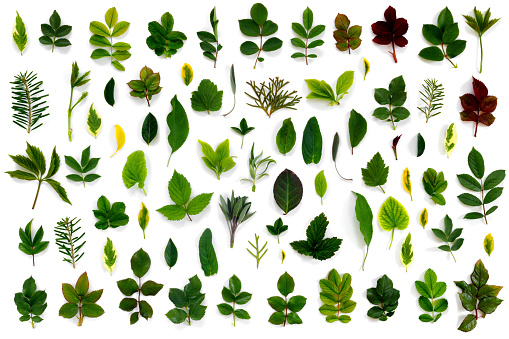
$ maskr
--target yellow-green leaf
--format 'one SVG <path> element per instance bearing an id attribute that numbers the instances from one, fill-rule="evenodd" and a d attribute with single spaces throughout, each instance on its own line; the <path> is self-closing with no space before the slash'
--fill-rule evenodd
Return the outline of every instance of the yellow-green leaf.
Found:
<path id="1" fill-rule="evenodd" d="M 286 254 L 283 249 L 282 251 L 281 249 L 282 262 L 281 260 L 282 265 L 283 263 L 286 258 Z"/>
<path id="2" fill-rule="evenodd" d="M 109 28 L 112 28 L 117 23 L 118 19 L 118 13 L 115 7 L 111 7 L 113 8 L 108 9 L 105 15 L 105 21 Z"/>
<path id="3" fill-rule="evenodd" d="M 484 240 L 484 248 L 487 254 L 490 256 L 494 249 L 494 241 L 493 237 L 490 232 L 490 234 L 487 235 Z"/>
<path id="4" fill-rule="evenodd" d="M 369 73 L 370 69 L 370 65 L 369 61 L 365 58 L 363 58 L 364 68 L 364 81 L 365 79 L 367 74 Z"/>
<path id="5" fill-rule="evenodd" d="M 413 261 L 414 257 L 413 248 L 413 246 L 411 242 L 411 233 L 409 232 L 403 244 L 402 245 L 400 253 L 400 258 L 402 263 L 406 270 L 406 272 L 408 268 Z"/>
<path id="6" fill-rule="evenodd" d="M 138 221 L 141 228 L 143 232 L 144 238 L 145 240 L 145 230 L 148 225 L 149 221 L 149 212 L 143 202 L 142 203 L 142 207 L 138 215 Z"/>
<path id="7" fill-rule="evenodd" d="M 420 216 L 420 223 L 423 228 L 424 229 L 428 222 L 428 212 L 426 208 L 424 208 L 421 213 Z"/>
<path id="8" fill-rule="evenodd" d="M 103 252 L 103 258 L 102 256 L 103 266 L 110 272 L 110 276 L 115 268 L 117 256 L 117 252 L 112 242 L 108 237 L 107 241 L 104 247 Z"/>
<path id="9" fill-rule="evenodd" d="M 96 138 L 100 131 L 102 126 L 102 121 L 101 117 L 97 112 L 94 107 L 94 106 L 93 102 L 89 110 L 87 117 L 87 128 L 90 134 Z"/>
<path id="10" fill-rule="evenodd" d="M 408 168 L 405 168 L 404 172 L 403 170 L 402 182 L 403 180 L 403 186 L 405 190 L 405 191 L 409 193 L 411 197 L 411 201 L 413 201 L 412 193 L 412 189 L 410 177 L 410 173 Z"/>
<path id="11" fill-rule="evenodd" d="M 194 74 L 193 71 L 192 67 L 189 64 L 185 63 L 182 67 L 181 72 L 182 78 L 186 86 L 187 86 L 192 82 Z"/>
<path id="12" fill-rule="evenodd" d="M 446 132 L 446 136 L 444 141 L 444 145 L 446 153 L 448 158 L 451 153 L 452 153 L 456 145 L 458 138 L 455 124 L 453 122 L 448 128 Z"/>
<path id="13" fill-rule="evenodd" d="M 109 157 L 112 157 L 124 146 L 125 142 L 125 134 L 123 130 L 120 125 L 115 125 L 116 137 L 117 144 L 117 148 L 115 152 Z"/>

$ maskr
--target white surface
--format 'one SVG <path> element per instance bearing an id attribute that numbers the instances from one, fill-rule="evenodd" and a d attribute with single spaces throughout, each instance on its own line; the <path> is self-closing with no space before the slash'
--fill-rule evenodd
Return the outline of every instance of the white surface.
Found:
<path id="1" fill-rule="evenodd" d="M 70 336 L 77 338 L 107 334 L 134 337 L 145 335 L 163 337 L 162 333 L 200 337 L 216 331 L 226 336 L 253 337 L 283 335 L 306 337 L 318 334 L 406 337 L 460 336 L 456 328 L 467 313 L 460 305 L 453 280 L 468 280 L 476 260 L 481 258 L 487 266 L 492 284 L 507 285 L 507 192 L 496 202 L 502 207 L 489 218 L 489 224 L 461 219 L 473 208 L 462 205 L 455 196 L 464 192 L 454 175 L 468 172 L 467 155 L 473 145 L 484 155 L 487 172 L 507 167 L 507 130 L 506 79 L 504 35 L 507 30 L 508 5 L 500 0 L 482 4 L 482 10 L 492 7 L 493 17 L 504 18 L 483 38 L 485 48 L 484 73 L 478 74 L 479 57 L 478 39 L 460 17 L 482 3 L 468 0 L 460 2 L 428 1 L 424 2 L 390 1 L 399 15 L 409 20 L 408 47 L 397 48 L 398 64 L 394 63 L 387 47 L 373 44 L 370 24 L 382 19 L 388 1 L 341 2 L 321 1 L 265 2 L 271 19 L 280 26 L 276 36 L 285 41 L 281 50 L 263 55 L 266 61 L 253 70 L 254 57 L 240 55 L 239 46 L 246 38 L 239 32 L 237 19 L 248 18 L 252 2 L 216 1 L 220 41 L 224 47 L 219 56 L 217 68 L 203 56 L 195 32 L 210 29 L 209 14 L 214 4 L 207 1 L 165 2 L 103 1 L 73 2 L 63 1 L 4 3 L 0 25 L 3 53 L 0 99 L 3 109 L 0 126 L 2 172 L 16 168 L 6 154 L 24 154 L 25 140 L 40 147 L 48 159 L 55 144 L 62 163 L 56 178 L 66 189 L 73 206 L 63 203 L 47 185 L 43 185 L 35 211 L 31 208 L 37 184 L 15 180 L 1 174 L 3 222 L 0 252 L 4 259 L 0 298 L 3 333 L 25 337 L 36 334 L 44 338 Z M 246 106 L 249 80 L 263 81 L 276 76 L 289 80 L 288 90 L 296 89 L 303 98 L 308 94 L 304 78 L 323 79 L 334 86 L 337 77 L 346 70 L 356 70 L 354 86 L 338 107 L 329 107 L 326 102 L 303 99 L 296 110 L 280 110 L 269 120 L 261 110 Z M 117 308 L 122 296 L 115 281 L 133 276 L 129 264 L 130 256 L 141 247 L 151 255 L 152 267 L 145 278 L 165 284 L 158 296 L 145 298 L 154 308 L 154 318 L 129 326 L 129 314 Z M 29 135 L 11 123 L 10 83 L 15 74 L 33 69 L 44 83 L 51 115 L 43 120 L 44 126 Z M 391 233 L 382 231 L 375 218 L 372 244 L 364 273 L 361 268 L 365 247 L 354 212 L 354 190 L 366 196 L 376 218 L 382 202 L 391 195 L 404 204 L 412 220 L 407 231 L 397 231 L 391 251 L 387 250 Z M 127 33 L 119 40 L 132 44 L 132 57 L 123 63 L 127 71 L 119 72 L 104 60 L 90 60 L 89 21 L 104 21 L 104 12 L 115 5 L 120 19 L 132 23 Z M 452 69 L 447 61 L 429 64 L 416 56 L 421 49 L 428 46 L 421 33 L 422 24 L 433 23 L 447 2 L 460 28 L 460 38 L 468 40 L 466 51 L 455 60 L 460 68 Z M 358 302 L 350 324 L 328 324 L 318 310 L 320 305 L 318 281 L 332 269 L 353 274 L 353 300 Z M 98 319 L 85 319 L 83 328 L 75 329 L 77 321 L 60 318 L 57 311 L 64 302 L 60 283 L 73 283 L 86 270 L 93 289 L 105 288 L 99 303 L 107 312 Z M 211 203 L 204 212 L 190 221 L 169 222 L 155 210 L 171 202 L 166 187 L 174 169 L 188 177 L 194 194 L 214 192 Z M 208 308 L 204 319 L 189 326 L 172 324 L 164 315 L 173 305 L 167 297 L 169 287 L 182 288 L 194 273 L 201 278 Z M 490 128 L 480 127 L 477 139 L 473 137 L 473 124 L 460 122 L 458 96 L 471 91 L 471 75 L 485 82 L 491 94 L 500 97 L 495 122 Z M 282 330 L 266 322 L 272 312 L 265 299 L 278 293 L 275 281 L 287 270 L 296 280 L 295 292 L 308 298 L 306 307 L 299 313 L 305 323 Z M 304 197 L 300 205 L 283 219 L 290 230 L 281 236 L 281 245 L 264 228 L 283 215 L 273 200 L 272 185 L 278 174 L 287 167 L 296 172 L 304 184 Z M 327 235 L 344 239 L 338 254 L 323 263 L 297 254 L 288 244 L 294 240 L 305 239 L 305 227 L 323 211 L 330 222 Z M 391 79 L 402 74 L 407 84 L 409 119 L 399 123 L 396 131 L 370 115 L 377 106 L 372 94 L 375 87 L 387 87 Z M 414 284 L 430 266 L 448 286 L 449 308 L 437 324 L 422 324 Z M 296 50 L 290 43 L 292 22 L 301 22 L 302 12 L 310 4 L 316 24 L 326 24 L 325 44 L 317 49 L 319 57 L 306 66 L 303 61 L 289 58 Z M 158 58 L 145 44 L 148 23 L 168 11 L 175 17 L 175 28 L 189 37 L 183 48 L 171 59 Z M 61 217 L 79 217 L 86 234 L 85 255 L 75 269 L 64 261 L 55 244 L 53 228 Z M 34 333 L 28 323 L 21 323 L 12 298 L 31 274 L 40 288 L 48 292 L 48 307 Z M 367 318 L 366 311 L 371 307 L 364 294 L 386 272 L 402 295 L 394 317 L 385 323 Z M 220 315 L 215 305 L 222 302 L 220 291 L 233 273 L 239 275 L 244 290 L 254 293 L 252 301 L 244 307 L 253 316 L 250 321 L 238 320 L 236 329 L 231 326 L 231 318 Z M 218 204 L 220 195 L 230 195 L 233 188 L 237 195 L 248 195 L 257 214 L 238 230 L 234 249 L 229 248 L 228 230 Z M 169 152 L 165 119 L 175 93 L 186 110 L 190 123 L 190 134 L 184 146 L 173 155 L 169 168 L 165 167 Z M 198 138 L 215 145 L 229 137 L 232 154 L 237 156 L 237 167 L 217 178 L 202 162 Z M 103 177 L 85 188 L 64 178 L 70 171 L 63 161 L 64 154 L 76 157 L 90 144 L 92 157 L 102 157 L 96 172 Z M 111 202 L 124 201 L 131 220 L 127 227 L 97 231 L 92 210 L 103 193 Z M 446 95 L 442 114 L 425 123 L 423 115 L 417 110 L 420 87 L 424 79 L 437 77 L 444 85 Z M 63 24 L 72 24 L 71 48 L 56 48 L 53 54 L 38 42 L 41 23 L 47 22 L 54 8 L 59 12 Z M 83 72 L 91 69 L 91 82 L 83 88 L 90 95 L 72 114 L 73 142 L 67 141 L 67 111 L 71 65 L 75 59 Z M 337 11 L 347 14 L 353 24 L 363 25 L 362 46 L 350 55 L 336 50 L 332 36 Z M 204 77 L 213 80 L 224 93 L 222 111 L 208 115 L 191 110 L 190 95 Z M 154 97 L 148 109 L 144 100 L 130 97 L 125 83 L 136 78 L 144 64 L 161 73 L 162 92 Z M 120 176 L 127 156 L 135 150 L 144 150 L 148 163 L 147 197 L 137 188 L 126 190 Z M 31 258 L 18 251 L 18 227 L 24 227 L 34 217 L 34 227 L 44 226 L 46 240 L 52 242 L 46 251 L 36 257 L 36 268 L 31 267 Z M 302 133 L 308 118 L 317 116 L 324 140 L 322 160 L 318 165 L 304 165 L 301 153 Z M 248 176 L 247 155 L 254 140 L 257 148 L 278 161 L 269 171 L 270 176 L 259 181 L 255 195 L 240 179 Z M 462 227 L 465 240 L 455 263 L 448 254 L 437 249 L 441 243 L 432 235 L 431 228 L 443 228 L 443 218 L 448 212 L 456 227 Z M 386 192 L 364 186 L 360 171 L 378 150 L 390 168 Z M 450 187 L 445 191 L 446 207 L 434 206 L 421 186 L 422 173 L 428 166 L 444 172 Z M 211 228 L 219 265 L 219 275 L 204 278 L 198 256 L 198 238 L 206 227 Z M 368 133 L 352 157 L 349 146 L 347 123 L 351 108 L 361 113 L 368 120 Z M 501 338 L 508 313 L 505 301 L 495 314 L 480 320 L 471 337 L 481 334 Z M 284 119 L 291 116 L 298 134 L 296 147 L 285 157 L 278 153 L 274 138 Z M 29 43 L 21 58 L 10 36 L 17 9 L 27 26 Z M 120 255 L 112 278 L 102 265 L 101 258 L 106 236 L 112 239 Z M 244 250 L 256 232 L 270 249 L 257 271 L 254 259 Z M 399 250 L 407 232 L 411 231 L 416 257 L 407 274 L 399 261 Z M 154 142 L 148 147 L 141 138 L 141 125 L 148 111 L 158 118 L 159 132 Z M 86 115 L 92 102 L 104 121 L 101 133 L 96 140 L 86 131 Z M 460 134 L 457 148 L 448 160 L 443 149 L 444 130 L 454 121 Z M 338 179 L 330 155 L 333 135 L 337 130 L 341 137 L 339 168 L 343 175 L 354 179 L 352 184 Z M 162 254 L 170 236 L 180 251 L 177 265 L 169 272 Z M 221 117 L 234 103 L 229 83 L 229 66 L 235 62 L 237 85 L 237 108 L 228 118 Z M 322 205 L 314 190 L 314 177 L 323 168 L 329 185 Z M 230 130 L 244 117 L 255 130 L 245 137 L 244 150 L 240 150 L 241 138 Z M 151 213 L 145 241 L 136 218 L 143 201 Z M 109 107 L 102 96 L 105 84 L 113 75 L 116 83 L 114 108 Z M 124 148 L 111 158 L 115 149 L 114 124 L 122 125 L 127 138 Z M 182 83 L 179 69 L 186 62 L 193 66 L 195 77 L 189 88 Z M 403 189 L 400 176 L 407 165 L 411 172 L 414 202 Z M 490 259 L 483 250 L 483 237 L 491 232 L 495 240 L 495 250 Z M 416 136 L 419 131 L 427 140 L 424 156 L 416 158 Z M 419 212 L 426 207 L 429 212 L 429 223 L 424 231 L 418 223 Z M 391 148 L 392 138 L 403 133 L 398 149 L 399 161 L 395 161 Z M 371 62 L 371 71 L 363 82 L 362 57 Z M 281 265 L 280 249 L 286 250 L 287 260 Z M 506 299 L 505 288 L 499 296 Z"/>

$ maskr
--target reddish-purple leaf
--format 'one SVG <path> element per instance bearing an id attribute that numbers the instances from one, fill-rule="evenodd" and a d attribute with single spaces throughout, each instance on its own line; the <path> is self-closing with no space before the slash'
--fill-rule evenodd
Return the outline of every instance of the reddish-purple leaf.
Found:
<path id="1" fill-rule="evenodd" d="M 495 121 L 495 117 L 491 113 L 497 108 L 497 97 L 488 95 L 488 90 L 484 83 L 474 78 L 473 79 L 472 83 L 474 94 L 467 93 L 459 98 L 464 111 L 460 113 L 461 119 L 463 121 L 470 121 L 475 122 L 475 128 L 474 137 L 476 137 L 479 123 L 489 126 Z"/>
<path id="2" fill-rule="evenodd" d="M 408 23 L 406 19 L 402 18 L 396 18 L 396 10 L 391 6 L 389 6 L 384 13 L 385 21 L 378 21 L 371 25 L 372 30 L 375 35 L 373 42 L 382 45 L 387 45 L 392 44 L 392 51 L 388 51 L 393 57 L 394 60 L 397 64 L 397 60 L 395 46 L 404 47 L 408 44 L 408 40 L 404 37 L 408 30 Z"/>
<path id="3" fill-rule="evenodd" d="M 400 139 L 402 135 L 400 135 L 398 136 L 393 139 L 392 146 L 393 151 L 395 155 L 396 160 L 398 160 L 397 153 L 397 146 Z"/>

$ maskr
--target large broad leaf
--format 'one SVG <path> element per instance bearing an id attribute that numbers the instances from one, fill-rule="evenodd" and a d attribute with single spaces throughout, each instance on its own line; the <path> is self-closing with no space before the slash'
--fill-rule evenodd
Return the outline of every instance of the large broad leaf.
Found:
<path id="1" fill-rule="evenodd" d="M 301 182 L 297 175 L 293 172 L 287 169 L 285 169 L 277 178 L 274 184 L 273 190 L 274 198 L 277 204 L 283 211 L 285 215 L 292 210 L 297 207 L 301 200 L 303 195 L 303 187 Z"/>
<path id="2" fill-rule="evenodd" d="M 360 230 L 364 238 L 365 243 L 369 247 L 370 243 L 372 239 L 373 231 L 373 227 L 372 223 L 373 217 L 372 211 L 367 201 L 364 196 L 358 193 L 354 192 L 357 196 L 355 208 L 356 217 L 360 224 Z"/>
<path id="3" fill-rule="evenodd" d="M 191 102 L 191 106 L 193 110 L 198 111 L 206 111 L 208 114 L 211 111 L 217 111 L 221 108 L 222 104 L 223 91 L 218 91 L 216 85 L 211 81 L 207 79 L 203 79 L 200 83 L 197 90 L 192 92 Z"/>
<path id="4" fill-rule="evenodd" d="M 168 137 L 168 142 L 171 148 L 171 155 L 175 152 L 183 145 L 187 138 L 189 133 L 189 124 L 187 116 L 185 111 L 183 107 L 178 100 L 176 95 L 171 99 L 172 110 L 167 116 L 167 124 L 170 130 Z"/>
<path id="5" fill-rule="evenodd" d="M 203 233 L 200 238 L 199 243 L 199 255 L 202 269 L 203 269 L 205 276 L 212 276 L 218 272 L 218 264 L 216 255 L 213 247 L 212 238 L 212 232 L 208 227 Z"/>
<path id="6" fill-rule="evenodd" d="M 385 194 L 385 190 L 380 186 L 386 184 L 389 171 L 389 167 L 384 165 L 385 164 L 379 152 L 378 151 L 368 163 L 366 168 L 361 168 L 363 180 L 367 186 L 374 187 L 379 186 Z"/>
<path id="7" fill-rule="evenodd" d="M 127 160 L 122 172 L 122 177 L 125 187 L 129 189 L 137 183 L 139 188 L 143 190 L 145 194 L 144 186 L 145 180 L 147 176 L 147 169 L 146 164 L 145 155 L 143 151 L 139 150 L 134 152 L 128 156 Z"/>
<path id="8" fill-rule="evenodd" d="M 350 115 L 349 121 L 348 123 L 350 143 L 352 148 L 352 154 L 354 147 L 358 146 L 364 137 L 367 131 L 367 123 L 364 117 L 356 111 L 352 109 Z"/>
<path id="9" fill-rule="evenodd" d="M 404 206 L 398 201 L 394 197 L 389 197 L 383 204 L 380 209 L 378 217 L 379 223 L 383 230 L 392 232 L 391 242 L 389 248 L 391 247 L 394 235 L 394 230 L 396 229 L 403 230 L 407 228 L 409 224 L 409 216 Z"/>
<path id="10" fill-rule="evenodd" d="M 322 153 L 322 137 L 318 123 L 316 117 L 311 117 L 308 121 L 304 130 L 302 145 L 302 153 L 304 161 L 307 164 L 313 163 L 317 164 L 320 162 Z"/>

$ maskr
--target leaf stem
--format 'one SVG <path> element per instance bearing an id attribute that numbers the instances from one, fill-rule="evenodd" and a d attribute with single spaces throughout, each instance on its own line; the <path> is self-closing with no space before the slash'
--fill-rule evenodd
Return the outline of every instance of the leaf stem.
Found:
<path id="1" fill-rule="evenodd" d="M 69 105 L 68 112 L 68 133 L 69 141 L 72 141 L 72 137 L 71 120 L 71 116 L 73 108 L 72 104 L 73 94 L 74 87 L 72 85 L 71 88 L 71 92 Z"/>
<path id="2" fill-rule="evenodd" d="M 365 262 L 367 258 L 369 250 L 369 246 L 367 246 L 366 252 L 363 262 L 362 267 L 362 271 L 364 271 L 364 268 Z"/>
<path id="3" fill-rule="evenodd" d="M 28 118 L 27 129 L 27 133 L 30 133 L 32 124 L 32 101 L 30 95 L 30 91 L 28 86 L 26 77 L 24 76 L 22 77 L 21 78 L 21 82 L 22 81 L 25 87 L 25 92 L 27 96 L 28 110 Z"/>
<path id="4" fill-rule="evenodd" d="M 450 59 L 446 53 L 444 49 L 444 44 L 442 43 L 441 45 L 442 51 L 444 55 L 445 58 L 450 62 L 453 67 L 453 68 L 457 68 L 458 67 L 456 63 L 456 66 Z"/>
<path id="5" fill-rule="evenodd" d="M 380 188 L 383 192 L 385 195 L 385 191 L 381 185 L 379 185 Z"/>
<path id="6" fill-rule="evenodd" d="M 309 30 L 307 30 L 306 42 L 305 47 L 305 57 L 306 65 L 308 65 L 308 46 L 309 34 Z"/>
<path id="7" fill-rule="evenodd" d="M 389 51 L 388 52 L 392 55 L 395 62 L 396 63 L 397 63 L 397 59 L 395 49 L 395 45 L 393 40 L 392 44 L 393 52 Z"/>
<path id="8" fill-rule="evenodd" d="M 39 182 L 35 198 L 32 208 L 33 209 L 34 209 L 37 201 L 40 189 L 42 183 L 42 179 L 39 179 Z"/>
<path id="9" fill-rule="evenodd" d="M 482 39 L 482 35 L 479 35 L 480 43 L 481 56 L 480 67 L 480 73 L 482 73 L 483 57 L 483 50 Z"/>
<path id="10" fill-rule="evenodd" d="M 391 240 L 389 248 L 390 251 L 393 242 L 394 232 L 394 227 L 392 230 Z"/>
<path id="11" fill-rule="evenodd" d="M 262 45 L 263 40 L 263 36 L 261 31 L 262 27 L 260 30 L 260 45 L 258 53 L 256 57 L 255 63 L 253 69 L 256 69 L 256 64 L 257 66 L 258 59 L 262 50 L 263 44 Z"/>
<path id="12" fill-rule="evenodd" d="M 481 186 L 481 196 L 483 212 L 484 217 L 486 225 L 487 224 L 488 224 L 487 220 L 486 209 L 485 211 L 484 194 L 484 188 L 483 183 L 481 178 L 480 182 Z"/>
<path id="13" fill-rule="evenodd" d="M 218 56 L 219 49 L 219 45 L 217 37 L 216 39 L 216 50 L 214 62 L 214 68 L 216 68 L 216 64 Z"/>

